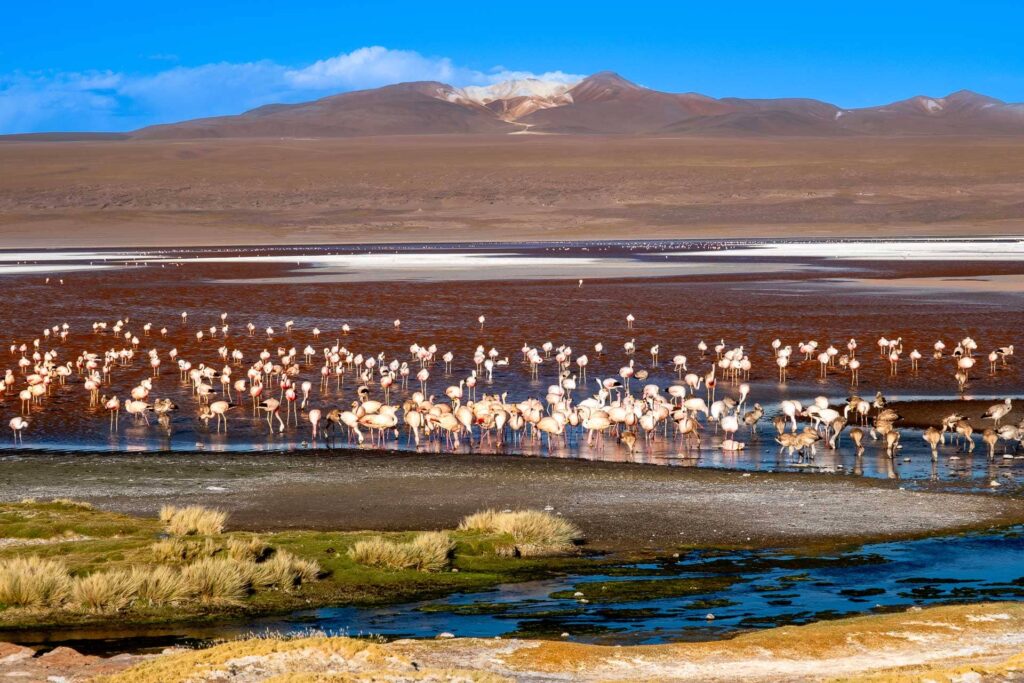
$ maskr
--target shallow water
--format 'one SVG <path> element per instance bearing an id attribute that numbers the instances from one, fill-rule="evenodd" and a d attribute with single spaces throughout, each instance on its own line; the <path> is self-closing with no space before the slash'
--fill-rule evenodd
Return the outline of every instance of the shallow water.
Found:
<path id="1" fill-rule="evenodd" d="M 6 275 L 9 296 L 0 305 L 9 339 L 30 345 L 46 324 L 69 323 L 69 340 L 42 339 L 40 349 L 56 351 L 58 363 L 72 361 L 82 352 L 128 347 L 126 338 L 92 333 L 92 323 L 128 320 L 125 329 L 140 338 L 135 360 L 115 369 L 101 393 L 122 398 L 151 372 L 144 354 L 156 349 L 163 363 L 150 398 L 170 398 L 180 406 L 169 433 L 122 414 L 117 430 L 110 430 L 106 411 L 89 405 L 78 373 L 33 409 L 23 448 L 80 452 L 202 451 L 277 452 L 314 447 L 305 412 L 281 434 L 253 415 L 248 396 L 235 396 L 227 435 L 196 420 L 197 402 L 168 355 L 172 347 L 194 365 L 224 366 L 219 350 L 241 350 L 244 364 L 231 368 L 239 378 L 260 352 L 312 346 L 316 354 L 295 382 L 311 381 L 310 409 L 348 406 L 355 398 L 355 373 L 320 390 L 319 359 L 323 347 L 339 343 L 355 353 L 411 363 L 410 344 L 436 344 L 438 351 L 425 392 L 442 400 L 446 389 L 478 371 L 477 393 L 506 393 L 510 402 L 542 396 L 558 377 L 551 357 L 532 379 L 519 351 L 524 344 L 572 347 L 570 357 L 588 354 L 587 380 L 573 363 L 577 401 L 595 393 L 597 378 L 615 377 L 631 361 L 650 377 L 632 382 L 633 393 L 652 383 L 663 392 L 680 381 L 670 359 L 684 353 L 690 370 L 704 375 L 714 363 L 713 353 L 702 358 L 696 348 L 698 340 L 744 347 L 754 364 L 747 407 L 759 401 L 767 410 L 758 434 L 739 432 L 745 451 L 724 452 L 712 424 L 700 447 L 661 432 L 631 453 L 613 439 L 589 446 L 579 431 L 550 447 L 538 441 L 463 443 L 460 450 L 736 469 L 838 471 L 873 477 L 961 482 L 968 488 L 987 488 L 992 480 L 1017 483 L 1024 459 L 998 457 L 991 463 L 977 451 L 971 458 L 946 445 L 934 466 L 918 431 L 906 431 L 900 456 L 891 462 L 870 439 L 864 458 L 856 459 L 847 438 L 836 451 L 820 446 L 813 460 L 780 455 L 769 422 L 783 398 L 808 402 L 818 395 L 839 406 L 853 390 L 869 397 L 880 389 L 889 397 L 953 398 L 953 360 L 924 358 L 919 372 L 910 372 L 906 360 L 895 377 L 873 347 L 875 335 L 902 336 L 906 348 L 928 349 L 937 337 L 953 345 L 956 335 L 972 333 L 985 349 L 1008 344 L 1024 320 L 1017 297 L 1009 294 L 951 298 L 923 292 L 887 298 L 880 308 L 876 291 L 836 284 L 834 274 L 884 274 L 932 266 L 847 262 L 837 271 L 826 256 L 802 257 L 803 242 L 715 241 L 630 242 L 496 245 L 412 245 L 303 248 L 60 252 L 8 252 L 0 257 L 13 267 L 106 266 L 111 270 L 63 274 L 64 287 L 35 275 Z M 851 335 L 860 339 L 861 384 L 851 388 L 848 374 L 837 370 L 819 380 L 817 361 L 794 358 L 787 384 L 779 384 L 769 341 L 777 336 L 790 346 L 811 338 L 843 349 Z M 870 247 L 885 255 L 904 248 L 981 253 L 1016 248 L 1017 240 L 824 242 L 856 257 Z M 972 396 L 995 399 L 1019 394 L 1023 382 L 1015 363 L 986 374 L 982 357 L 969 388 Z M 603 276 L 579 286 L 575 279 L 529 281 L 544 274 L 547 262 L 584 264 Z M 478 344 L 509 360 L 489 380 L 471 359 Z M 0 397 L 4 421 L 20 411 L 16 390 Z M 395 386 L 390 401 L 399 403 L 421 386 L 412 376 L 406 388 Z M 385 448 L 412 449 L 407 435 L 388 435 Z M 406 266 L 418 267 L 436 281 L 410 283 Z M 664 261 L 690 274 L 677 279 L 660 278 Z M 737 385 L 720 380 L 716 398 L 737 395 Z M 687 268 L 714 268 L 717 279 L 705 282 Z M 439 357 L 447 350 L 456 355 L 451 373 L 446 373 Z M 622 279 L 611 266 L 627 261 L 632 279 Z M 329 281 L 343 270 L 346 278 L 378 280 L 340 284 Z M 625 312 L 637 315 L 636 329 L 625 329 Z M 229 333 L 220 332 L 220 312 L 228 312 Z M 371 398 L 383 398 L 378 382 L 368 383 Z M 627 357 L 622 344 L 634 339 L 638 351 Z M 1019 266 L 987 263 L 985 273 Z M 647 351 L 656 344 L 661 348 L 658 365 Z M 502 281 L 462 281 L 464 277 L 492 279 L 498 273 Z M 284 320 L 296 321 L 290 334 L 283 331 Z M 488 318 L 483 330 L 474 321 L 482 313 Z M 21 354 L 13 352 L 6 366 L 14 367 Z M 318 340 L 310 332 L 316 325 L 325 332 Z M 147 322 L 154 326 L 148 337 L 140 329 Z M 745 247 L 768 257 L 745 256 Z M 436 442 L 420 450 L 442 451 Z M 833 288 L 823 300 L 822 287 Z"/>
<path id="2" fill-rule="evenodd" d="M 851 550 L 820 555 L 793 555 L 771 550 L 743 551 L 697 551 L 641 564 L 595 563 L 595 573 L 575 574 L 556 579 L 504 585 L 487 592 L 452 595 L 443 599 L 371 608 L 331 607 L 222 626 L 135 628 L 129 636 L 113 629 L 17 634 L 14 641 L 50 647 L 65 643 L 85 652 L 103 653 L 157 649 L 174 644 L 192 644 L 256 633 L 300 634 L 312 631 L 354 636 L 433 637 L 445 631 L 461 637 L 517 637 L 566 638 L 576 641 L 605 644 L 640 644 L 725 638 L 746 631 L 860 614 L 947 603 L 1024 599 L 1024 529 L 1016 528 L 1005 531 L 873 544 Z"/>
<path id="3" fill-rule="evenodd" d="M 566 632 L 574 640 L 611 644 L 639 644 L 726 637 L 745 630 L 803 623 L 866 612 L 940 603 L 1024 599 L 1024 540 L 1017 529 L 1006 533 L 952 537 L 867 545 L 855 551 L 813 557 L 776 554 L 770 551 L 723 553 L 700 551 L 655 563 L 616 566 L 604 574 L 567 576 L 563 579 L 505 586 L 487 594 L 458 596 L 396 608 L 369 609 L 326 609 L 295 615 L 296 623 L 271 623 L 265 627 L 286 632 L 299 626 L 401 637 L 429 637 L 444 629 L 460 636 L 524 636 L 557 637 Z"/>

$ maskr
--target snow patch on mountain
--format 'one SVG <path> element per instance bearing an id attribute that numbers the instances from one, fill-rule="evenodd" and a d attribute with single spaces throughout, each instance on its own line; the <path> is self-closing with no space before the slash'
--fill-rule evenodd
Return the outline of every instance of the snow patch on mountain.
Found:
<path id="1" fill-rule="evenodd" d="M 578 82 L 555 81 L 532 78 L 523 78 L 504 81 L 486 86 L 469 86 L 438 92 L 439 97 L 455 103 L 485 106 L 495 111 L 501 118 L 511 121 L 538 110 L 571 104 L 573 100 L 569 92 Z"/>
<path id="2" fill-rule="evenodd" d="M 528 78 L 509 80 L 486 86 L 467 86 L 461 90 L 467 99 L 483 104 L 487 104 L 496 100 L 505 100 L 522 97 L 532 97 L 544 99 L 553 99 L 560 98 L 577 84 Z"/>

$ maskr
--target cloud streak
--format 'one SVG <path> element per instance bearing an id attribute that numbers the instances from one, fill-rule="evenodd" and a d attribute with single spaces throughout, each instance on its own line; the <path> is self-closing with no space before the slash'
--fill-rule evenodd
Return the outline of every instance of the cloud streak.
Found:
<path id="1" fill-rule="evenodd" d="M 284 65 L 268 60 L 241 63 L 223 62 L 192 67 L 176 66 L 151 74 L 129 74 L 107 71 L 28 74 L 22 73 L 0 74 L 0 133 L 59 131 L 125 131 L 153 124 L 192 118 L 232 114 L 273 102 L 296 102 L 345 91 L 375 87 L 403 81 L 436 80 L 458 86 L 485 85 L 513 78 L 536 77 L 570 83 L 581 77 L 555 70 L 541 74 L 497 68 L 484 72 L 460 66 L 447 57 L 431 57 L 412 51 L 373 46 L 360 48 L 299 67 Z"/>

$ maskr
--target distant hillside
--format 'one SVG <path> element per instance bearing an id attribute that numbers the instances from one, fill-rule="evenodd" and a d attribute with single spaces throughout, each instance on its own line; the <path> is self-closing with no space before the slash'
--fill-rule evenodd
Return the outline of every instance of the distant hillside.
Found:
<path id="1" fill-rule="evenodd" d="M 233 138 L 254 137 L 319 138 L 401 135 L 524 133 L 659 135 L 836 136 L 859 135 L 1024 135 L 1024 107 L 964 90 L 942 97 L 918 96 L 878 107 L 846 109 L 819 100 L 795 98 L 771 99 L 714 98 L 695 93 L 667 93 L 639 86 L 612 72 L 600 72 L 575 83 L 520 79 L 483 87 L 459 88 L 439 82 L 412 82 L 340 94 L 305 103 L 267 105 L 241 114 L 152 126 L 125 135 L 56 133 L 6 137 L 10 139 L 68 140 L 136 138 L 153 139 Z"/>

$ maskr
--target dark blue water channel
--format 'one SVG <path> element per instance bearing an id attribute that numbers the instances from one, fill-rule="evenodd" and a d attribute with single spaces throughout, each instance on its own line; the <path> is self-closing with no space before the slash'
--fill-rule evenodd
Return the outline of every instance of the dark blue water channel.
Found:
<path id="1" fill-rule="evenodd" d="M 379 634 L 391 637 L 432 637 L 445 630 L 459 636 L 563 637 L 586 642 L 635 644 L 722 638 L 747 630 L 803 623 L 867 612 L 892 611 L 915 605 L 1024 599 L 1024 528 L 1008 531 L 866 545 L 855 550 L 817 555 L 797 555 L 764 550 L 732 552 L 698 551 L 649 563 L 612 565 L 595 575 L 572 575 L 554 580 L 505 585 L 486 593 L 455 595 L 439 600 L 375 609 L 329 608 L 305 612 L 261 627 L 285 632 L 311 628 L 354 634 Z"/>
<path id="2" fill-rule="evenodd" d="M 642 563 L 617 563 L 606 558 L 595 560 L 595 573 L 580 573 L 547 580 L 503 585 L 487 592 L 456 594 L 441 599 L 373 608 L 330 607 L 221 626 L 134 628 L 129 634 L 113 631 L 24 633 L 13 639 L 29 644 L 66 644 L 87 652 L 143 651 L 175 644 L 200 643 L 258 633 L 292 635 L 318 631 L 333 635 L 429 638 L 446 632 L 462 637 L 521 637 L 558 638 L 602 644 L 639 644 L 718 639 L 747 631 L 868 613 L 904 610 L 912 606 L 1024 599 L 1024 526 L 1006 530 L 864 545 L 854 549 L 816 554 L 796 554 L 774 550 L 726 551 L 701 550 Z"/>

